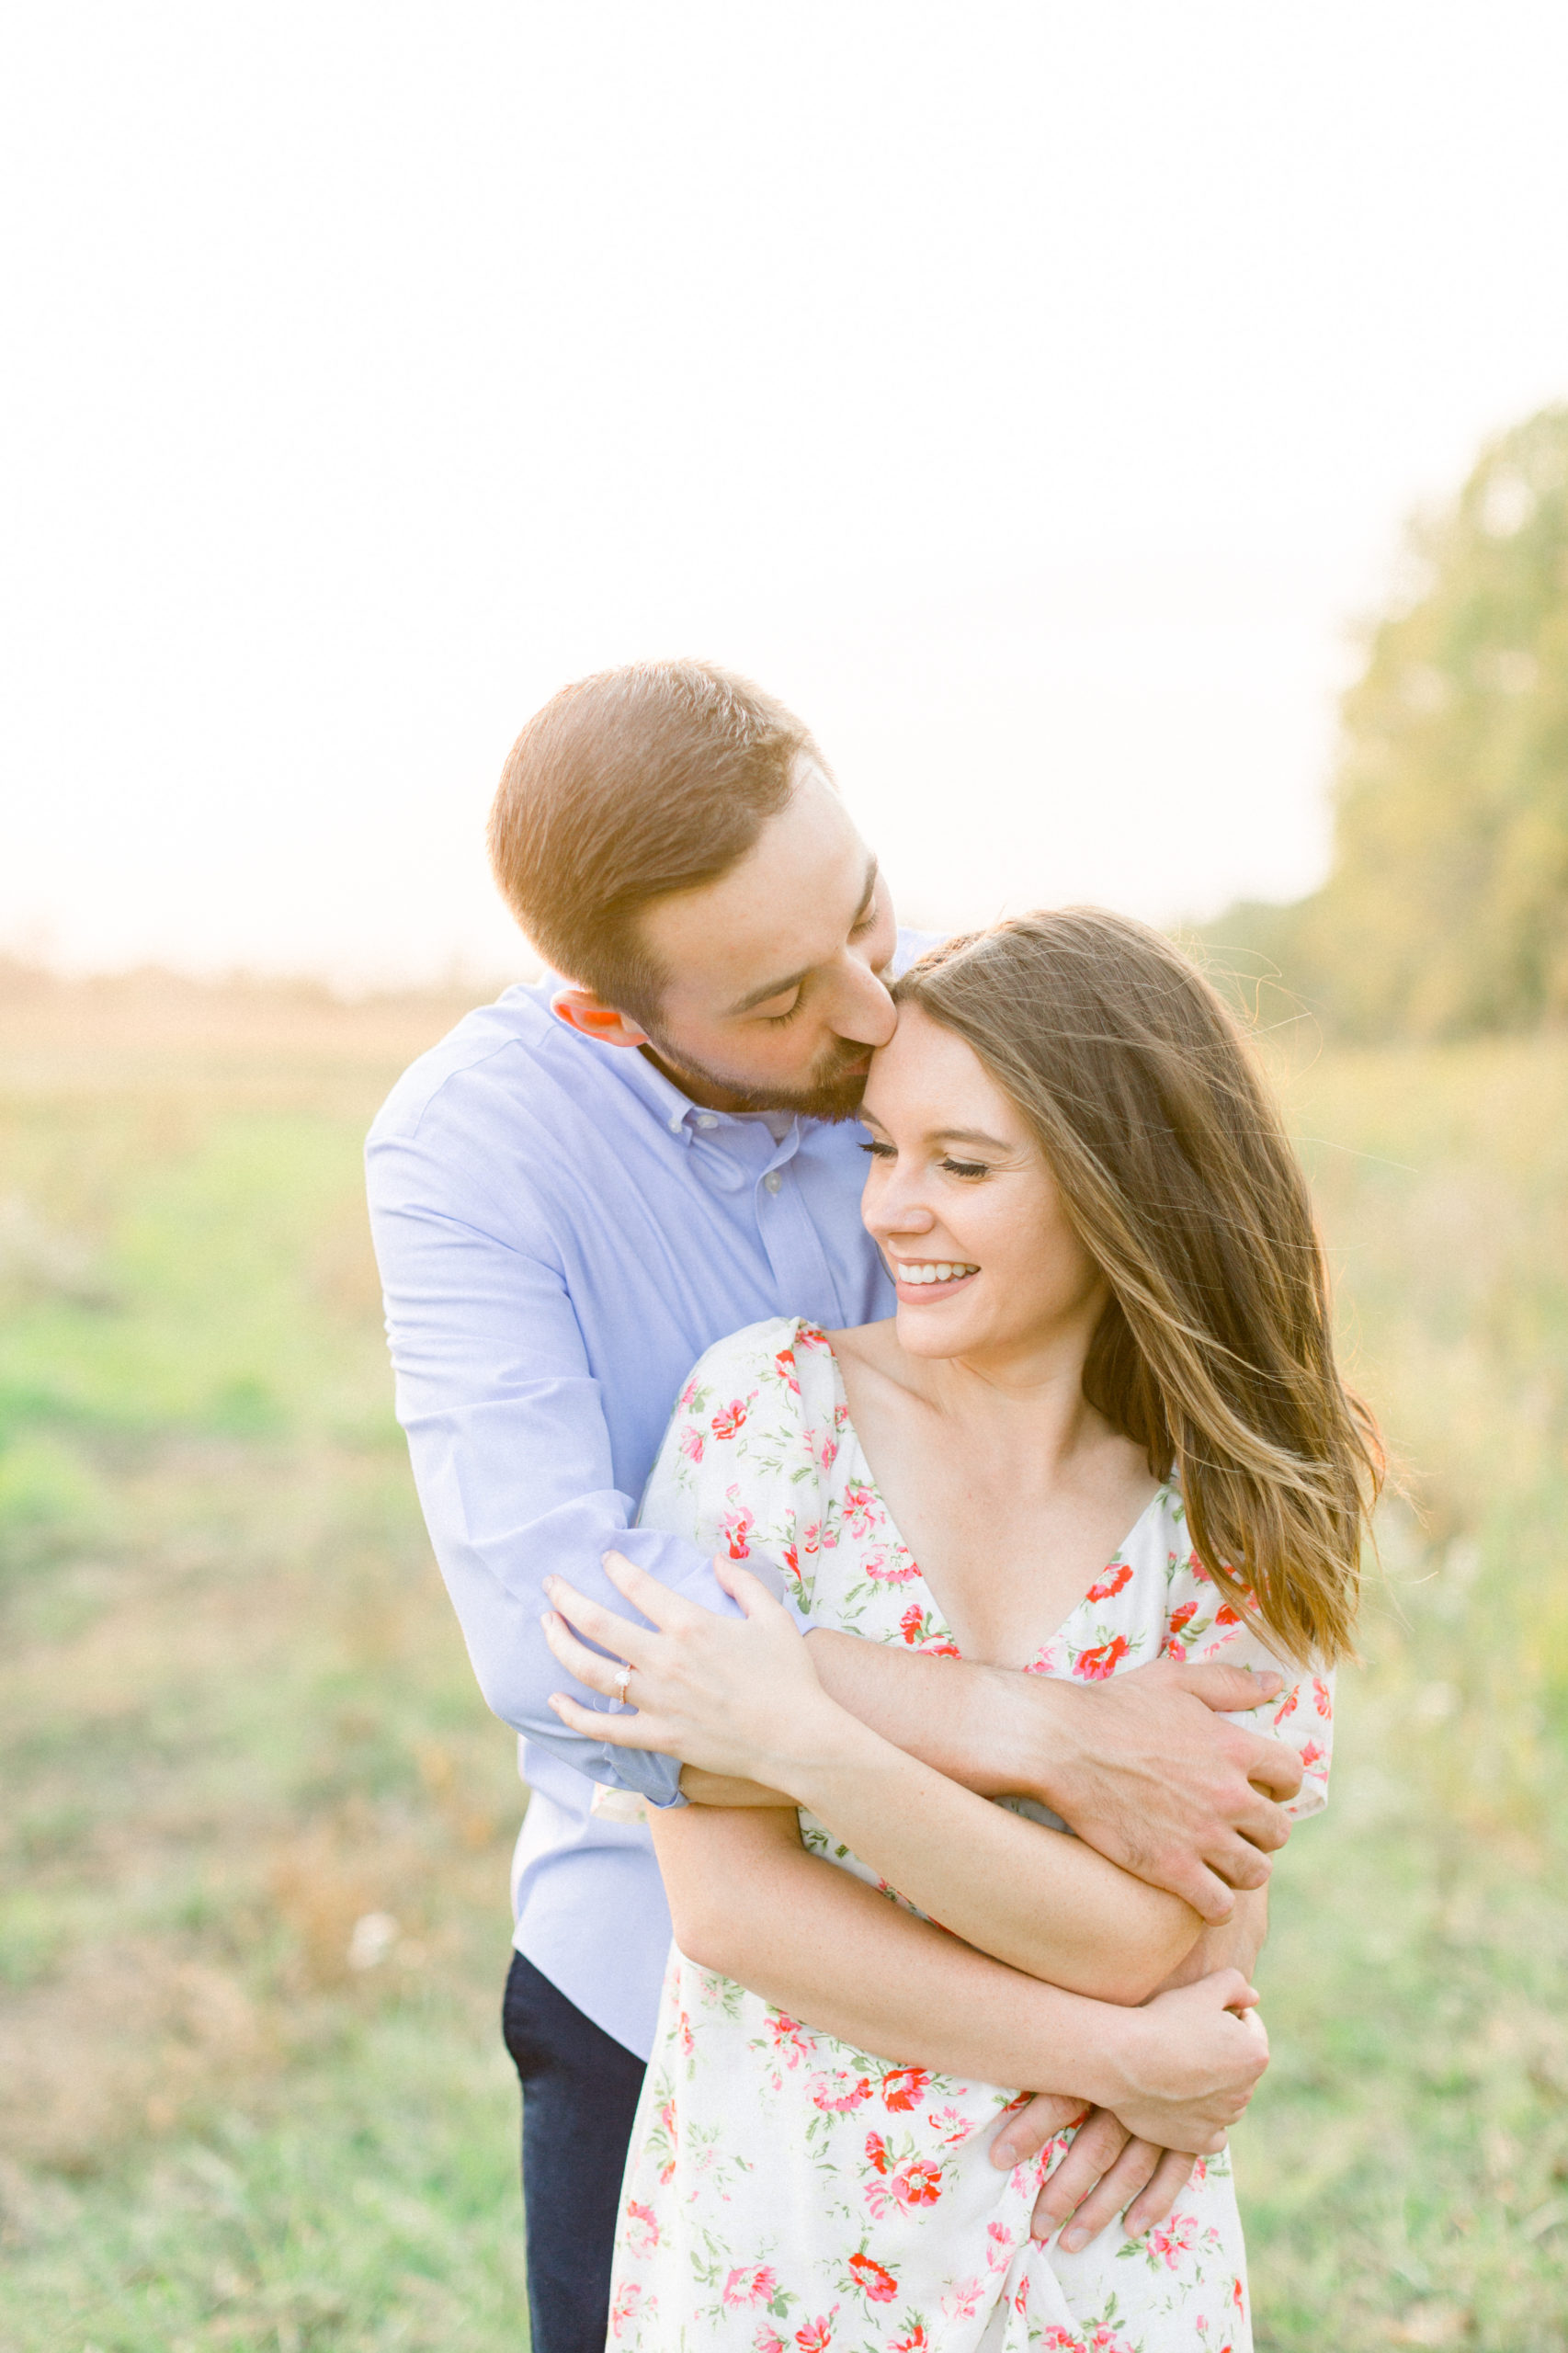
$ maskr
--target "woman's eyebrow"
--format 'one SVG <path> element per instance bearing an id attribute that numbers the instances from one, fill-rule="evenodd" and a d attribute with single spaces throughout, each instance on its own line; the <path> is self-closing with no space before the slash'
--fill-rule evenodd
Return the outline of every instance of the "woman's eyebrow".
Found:
<path id="1" fill-rule="evenodd" d="M 927 1141 L 969 1143 L 999 1152 L 1006 1152 L 1012 1149 L 1005 1141 L 979 1131 L 944 1128 L 928 1131 Z"/>

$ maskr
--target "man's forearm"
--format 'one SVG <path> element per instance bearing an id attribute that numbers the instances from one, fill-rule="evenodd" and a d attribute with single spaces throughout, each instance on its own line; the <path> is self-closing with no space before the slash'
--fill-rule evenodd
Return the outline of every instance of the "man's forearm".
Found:
<path id="1" fill-rule="evenodd" d="M 815 1629 L 808 1637 L 809 1654 L 820 1682 L 836 1702 L 887 1741 L 977 1793 L 988 1797 L 1032 1791 L 1040 1777 L 1039 1735 L 1032 1711 L 1017 1706 L 1014 1675 L 955 1659 L 914 1653 L 826 1629 Z"/>
<path id="2" fill-rule="evenodd" d="M 712 1816 L 701 1826 L 677 1815 L 661 1818 L 656 1830 L 681 1950 L 699 1964 L 733 1978 L 802 2022 L 873 2055 L 1004 2086 L 1054 2091 L 1110 2105 L 1119 2082 L 1117 2057 L 1128 2013 L 1048 1985 L 991 1960 L 893 1904 L 868 1884 L 808 1855 L 791 1836 L 759 1845 L 756 1815 L 733 1817 L 733 1834 Z M 685 1873 L 674 1844 L 696 1834 L 709 1839 L 700 1872 Z M 744 1888 L 744 1904 L 733 1900 L 737 1885 Z"/>

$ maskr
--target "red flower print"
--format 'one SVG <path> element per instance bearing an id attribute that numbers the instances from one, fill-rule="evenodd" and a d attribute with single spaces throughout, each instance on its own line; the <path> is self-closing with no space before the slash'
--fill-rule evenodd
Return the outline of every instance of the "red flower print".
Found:
<path id="1" fill-rule="evenodd" d="M 828 1350 L 828 1344 L 822 1328 L 804 1324 L 799 1329 L 794 1346 L 812 1350 L 824 1351 Z"/>
<path id="2" fill-rule="evenodd" d="M 870 2302 L 892 2302 L 897 2289 L 896 2276 L 883 2265 L 863 2252 L 856 2252 L 848 2257 L 848 2268 L 856 2284 Z"/>
<path id="3" fill-rule="evenodd" d="M 892 2160 L 887 2142 L 880 2132 L 873 2131 L 868 2134 L 865 2145 L 865 2156 L 874 2171 L 881 2175 L 887 2175 Z"/>
<path id="4" fill-rule="evenodd" d="M 905 1644 L 915 1645 L 921 1641 L 925 1629 L 925 1615 L 918 1604 L 910 1604 L 900 1621 L 900 1631 Z"/>
<path id="5" fill-rule="evenodd" d="M 795 2344 L 801 2353 L 825 2353 L 833 2339 L 834 2325 L 838 2308 L 835 2304 L 830 2313 L 806 2324 L 795 2336 Z"/>
<path id="6" fill-rule="evenodd" d="M 930 2353 L 931 2341 L 923 2323 L 917 2323 L 910 2333 L 892 2341 L 888 2353 Z"/>
<path id="7" fill-rule="evenodd" d="M 782 1558 L 790 1575 L 796 1582 L 800 1583 L 800 1577 L 797 1550 L 793 1544 L 782 1547 Z"/>
<path id="8" fill-rule="evenodd" d="M 633 2254 L 643 2255 L 654 2250 L 660 2243 L 660 2233 L 655 2212 L 650 2206 L 632 2200 L 628 2201 L 625 2232 L 628 2245 Z"/>
<path id="9" fill-rule="evenodd" d="M 682 1430 L 679 1442 L 681 1452 L 694 1463 L 700 1463 L 703 1458 L 705 1444 L 705 1434 L 693 1425 L 687 1424 Z"/>
<path id="10" fill-rule="evenodd" d="M 756 2265 L 743 2265 L 731 2269 L 722 2292 L 722 2301 L 725 2310 L 746 2304 L 769 2304 L 778 2290 L 777 2274 L 771 2267 Z"/>
<path id="11" fill-rule="evenodd" d="M 1173 1612 L 1168 1624 L 1167 1631 L 1171 1636 L 1178 1635 L 1196 1615 L 1199 1604 L 1190 1601 L 1181 1605 Z"/>
<path id="12" fill-rule="evenodd" d="M 792 1348 L 787 1347 L 776 1353 L 775 1362 L 778 1371 L 790 1392 L 798 1396 L 801 1392 L 795 1357 Z"/>
<path id="13" fill-rule="evenodd" d="M 1300 1694 L 1298 1687 L 1290 1691 L 1273 1719 L 1273 1724 L 1277 1727 L 1293 1713 L 1298 1704 Z"/>
<path id="14" fill-rule="evenodd" d="M 800 1541 L 801 1550 L 809 1556 L 818 1552 L 821 1534 L 820 1524 L 814 1522 L 808 1525 L 801 1533 Z"/>
<path id="15" fill-rule="evenodd" d="M 1326 1751 L 1315 1742 L 1309 1742 L 1301 1752 L 1303 1769 L 1309 1771 L 1321 1763 L 1326 1755 Z"/>
<path id="16" fill-rule="evenodd" d="M 1122 1590 L 1131 1580 L 1133 1573 L 1130 1564 L 1117 1564 L 1107 1576 L 1088 1588 L 1085 1598 L 1092 1603 L 1108 1599 Z"/>
<path id="17" fill-rule="evenodd" d="M 815 2048 L 813 2040 L 799 2022 L 781 2012 L 774 2012 L 767 2018 L 767 2028 L 773 2040 L 776 2050 L 786 2057 L 788 2064 L 792 2068 L 799 2063 L 800 2059 Z"/>
<path id="18" fill-rule="evenodd" d="M 1227 1601 L 1221 1605 L 1216 1613 L 1215 1624 L 1232 1627 L 1241 1624 L 1241 1615 L 1233 1604 Z"/>
<path id="19" fill-rule="evenodd" d="M 657 2299 L 645 2296 L 640 2283 L 624 2282 L 618 2292 L 610 2317 L 610 2335 L 619 2340 L 627 2322 L 652 2314 L 656 2310 Z"/>
<path id="20" fill-rule="evenodd" d="M 1084 2340 L 1073 2332 L 1053 2325 L 1048 2327 L 1040 2342 L 1045 2353 L 1085 2353 Z"/>
<path id="21" fill-rule="evenodd" d="M 721 1440 L 727 1440 L 733 1438 L 744 1425 L 747 1417 L 747 1402 L 736 1398 L 727 1406 L 722 1408 L 711 1416 L 710 1427 L 714 1436 Z"/>
<path id="22" fill-rule="evenodd" d="M 736 1508 L 719 1517 L 731 1560 L 742 1560 L 749 1557 L 749 1533 L 755 1523 L 755 1516 L 747 1506 L 738 1504 Z M 738 1486 L 732 1486 L 727 1492 L 728 1498 L 733 1502 L 738 1496 Z"/>
<path id="23" fill-rule="evenodd" d="M 892 2197 L 906 2211 L 936 2204 L 941 2196 L 942 2175 L 940 2166 L 929 2160 L 921 2159 L 914 2162 L 892 2177 L 890 2187 Z"/>
<path id="24" fill-rule="evenodd" d="M 960 1658 L 962 1654 L 957 1645 L 946 1641 L 929 1641 L 921 1645 L 922 1654 L 929 1656 Z"/>
<path id="25" fill-rule="evenodd" d="M 883 2076 L 881 2087 L 884 2105 L 892 2111 L 907 2111 L 916 2108 L 930 2086 L 931 2077 L 928 2072 L 915 2068 L 902 2068 L 889 2071 Z"/>
<path id="26" fill-rule="evenodd" d="M 1129 1653 L 1130 1645 L 1126 1636 L 1118 1635 L 1109 1642 L 1081 1653 L 1074 1665 L 1074 1674 L 1086 1679 L 1107 1679 L 1112 1676 L 1119 1661 Z"/>

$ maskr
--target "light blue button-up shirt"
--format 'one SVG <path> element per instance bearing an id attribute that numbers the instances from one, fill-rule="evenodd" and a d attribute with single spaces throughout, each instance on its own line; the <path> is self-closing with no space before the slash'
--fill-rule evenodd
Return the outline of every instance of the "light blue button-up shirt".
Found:
<path id="1" fill-rule="evenodd" d="M 624 1610 L 600 1563 L 612 1546 L 710 1608 L 730 1609 L 707 1559 L 680 1539 L 631 1525 L 679 1389 L 697 1358 L 716 1340 L 763 1317 L 799 1313 L 833 1329 L 891 1313 L 894 1293 L 858 1214 L 864 1167 L 857 1125 L 738 1117 L 697 1108 L 642 1053 L 589 1040 L 551 1015 L 549 986 L 515 988 L 466 1019 L 403 1075 L 376 1120 L 368 1144 L 369 1190 L 403 1425 L 430 1536 L 488 1704 L 521 1734 L 520 1767 L 532 1793 L 513 1874 L 517 1946 L 584 2012 L 639 2056 L 650 2050 L 671 1924 L 646 1828 L 591 1812 L 596 1783 L 634 1789 L 661 1804 L 676 1794 L 675 1761 L 597 1744 L 566 1731 L 545 1703 L 565 1678 L 543 1643 L 541 1580 L 551 1572 Z M 899 964 L 926 943 L 901 934 Z"/>

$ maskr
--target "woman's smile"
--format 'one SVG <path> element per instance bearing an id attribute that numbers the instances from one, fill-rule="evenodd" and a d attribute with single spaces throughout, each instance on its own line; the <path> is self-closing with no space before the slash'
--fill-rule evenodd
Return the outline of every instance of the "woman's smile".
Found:
<path id="1" fill-rule="evenodd" d="M 937 1257 L 917 1259 L 893 1256 L 890 1252 L 886 1256 L 901 1301 L 907 1299 L 923 1305 L 954 1295 L 980 1272 L 980 1267 L 972 1262 Z"/>

